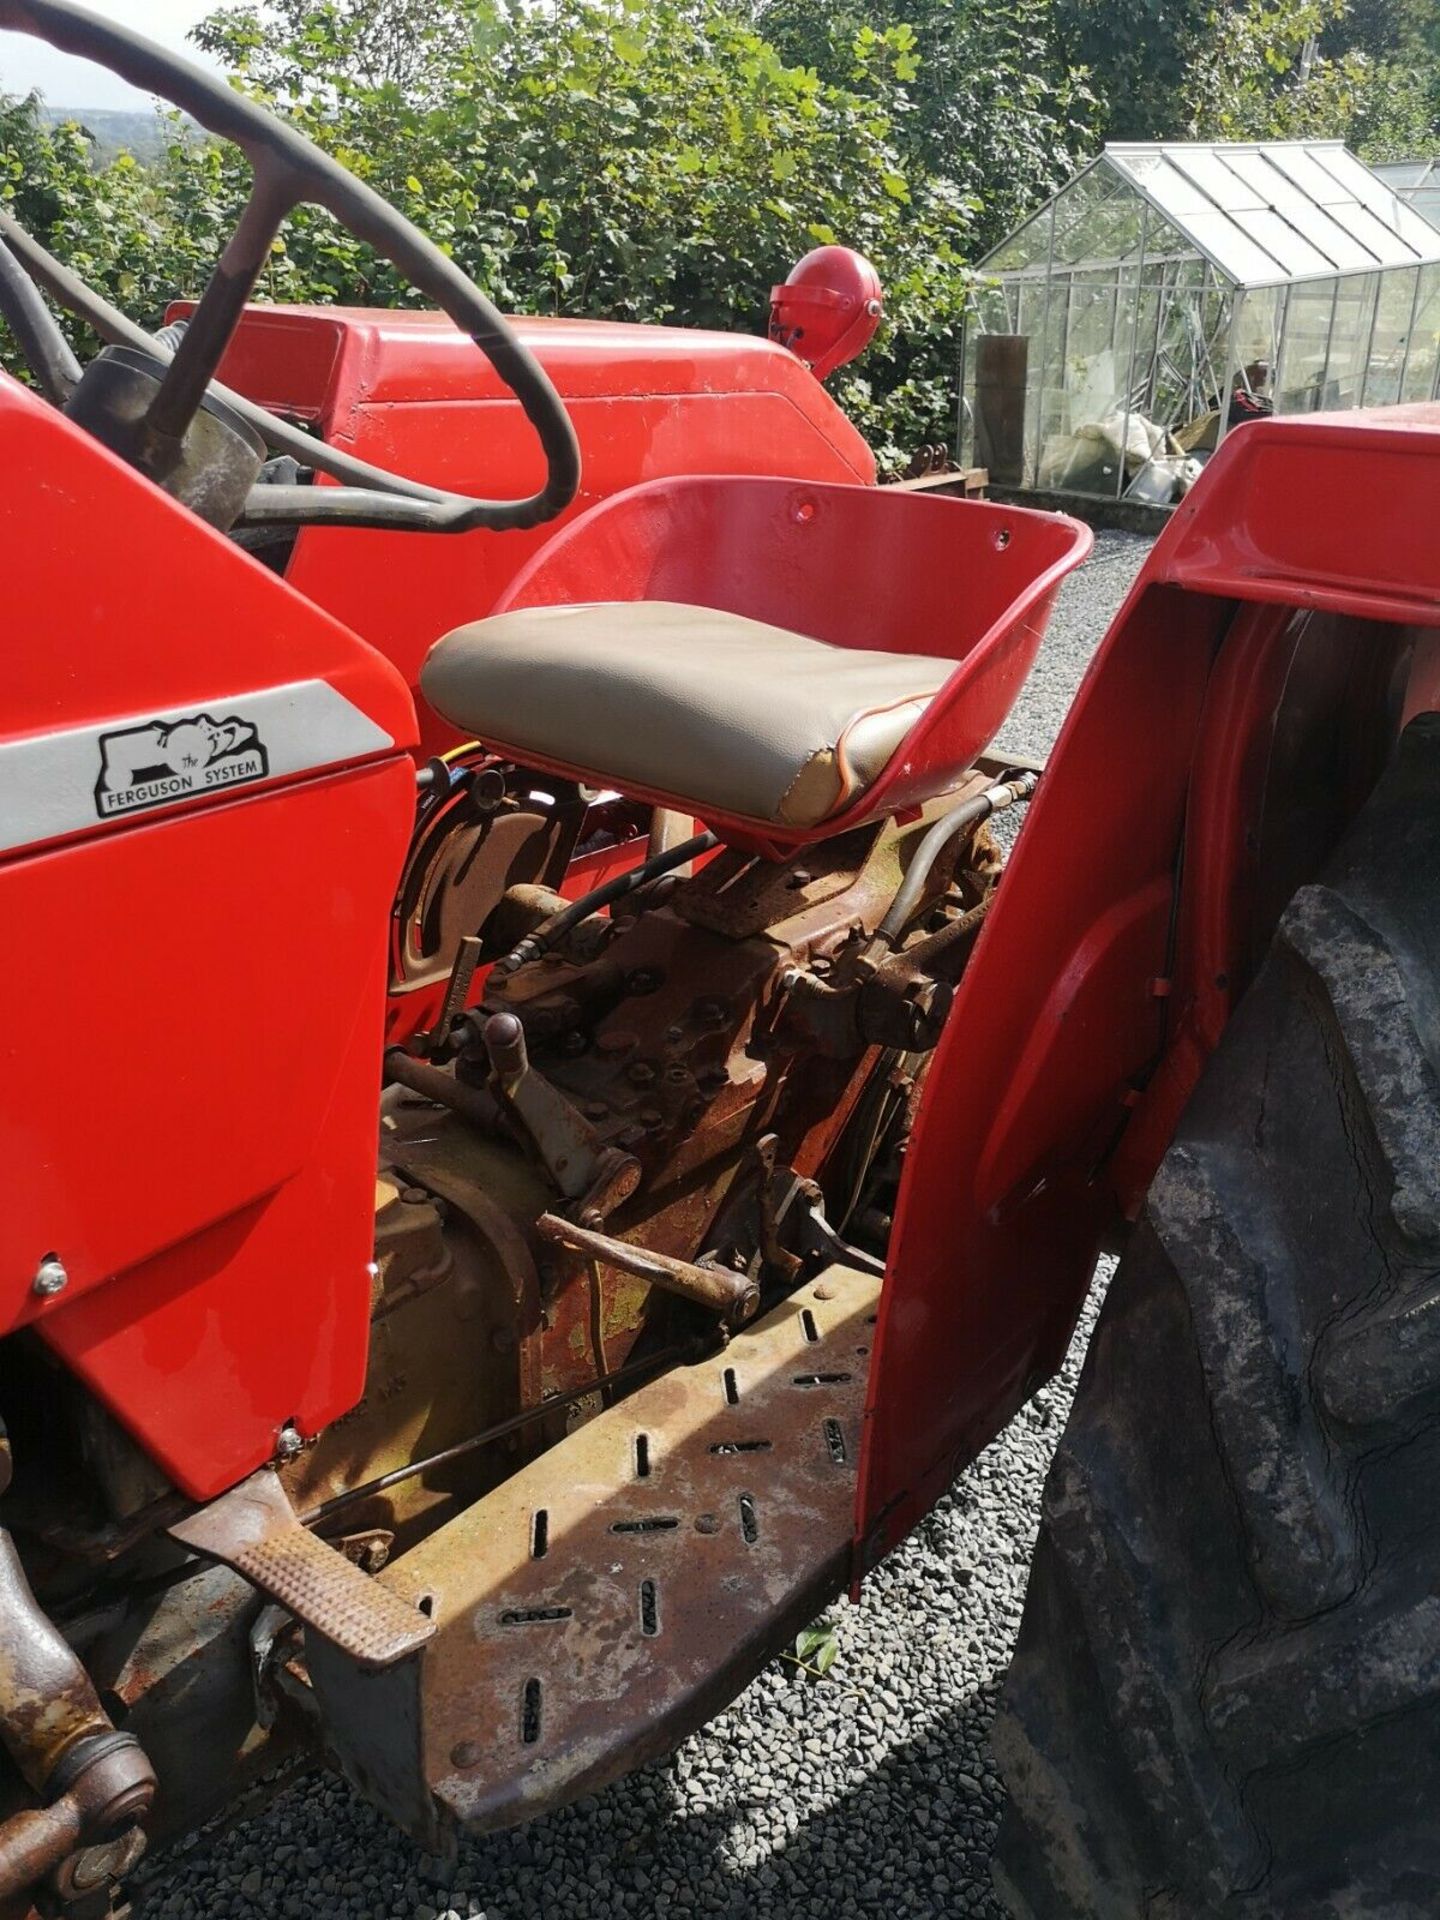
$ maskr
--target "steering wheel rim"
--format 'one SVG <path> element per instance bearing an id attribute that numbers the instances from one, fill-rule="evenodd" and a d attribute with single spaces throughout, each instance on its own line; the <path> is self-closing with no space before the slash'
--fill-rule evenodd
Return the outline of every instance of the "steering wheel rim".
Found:
<path id="1" fill-rule="evenodd" d="M 238 525 L 347 525 L 441 532 L 527 528 L 553 518 L 575 498 L 581 461 L 573 425 L 549 377 L 488 298 L 408 220 L 304 136 L 199 67 L 68 0 L 0 0 L 0 30 L 23 31 L 58 49 L 96 62 L 142 90 L 164 97 L 210 132 L 239 146 L 252 166 L 252 193 L 173 354 L 49 254 L 7 214 L 0 213 L 0 241 L 31 277 L 110 342 L 140 347 L 168 363 L 145 423 L 160 442 L 181 438 L 208 393 L 216 394 L 274 446 L 343 481 L 338 487 L 258 486 L 252 489 Z M 392 264 L 472 339 L 519 402 L 547 457 L 545 485 L 522 500 L 486 500 L 433 488 L 323 445 L 224 387 L 214 377 L 282 221 L 304 203 L 319 205 Z M 27 352 L 42 355 L 37 370 L 47 390 L 70 379 L 73 367 L 45 333 L 43 301 L 27 301 L 7 263 L 0 263 L 0 296 Z"/>

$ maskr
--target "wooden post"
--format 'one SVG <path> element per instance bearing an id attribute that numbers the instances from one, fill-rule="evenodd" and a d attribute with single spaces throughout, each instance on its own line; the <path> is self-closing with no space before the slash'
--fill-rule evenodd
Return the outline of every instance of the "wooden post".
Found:
<path id="1" fill-rule="evenodd" d="M 986 334 L 976 338 L 975 439 L 974 464 L 987 468 L 994 484 L 1013 487 L 1023 485 L 1026 388 L 1029 335 Z"/>

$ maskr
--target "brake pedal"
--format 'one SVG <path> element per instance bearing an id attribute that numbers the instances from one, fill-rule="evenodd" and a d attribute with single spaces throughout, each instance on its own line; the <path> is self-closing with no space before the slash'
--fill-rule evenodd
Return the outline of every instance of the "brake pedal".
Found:
<path id="1" fill-rule="evenodd" d="M 364 1574 L 348 1559 L 302 1525 L 274 1471 L 267 1466 L 224 1495 L 166 1529 L 175 1541 L 233 1569 L 308 1628 L 332 1643 L 365 1672 L 387 1668 L 418 1650 L 435 1632 L 434 1622 L 404 1599 Z"/>

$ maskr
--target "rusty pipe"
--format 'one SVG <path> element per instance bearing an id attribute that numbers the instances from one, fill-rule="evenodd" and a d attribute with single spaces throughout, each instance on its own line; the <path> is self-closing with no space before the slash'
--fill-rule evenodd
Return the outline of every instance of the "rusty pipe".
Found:
<path id="1" fill-rule="evenodd" d="M 537 1230 L 543 1238 L 672 1292 L 722 1316 L 731 1325 L 741 1325 L 753 1317 L 761 1301 L 757 1285 L 745 1274 L 704 1266 L 636 1246 L 603 1233 L 576 1224 L 558 1215 L 545 1213 L 537 1220 Z"/>

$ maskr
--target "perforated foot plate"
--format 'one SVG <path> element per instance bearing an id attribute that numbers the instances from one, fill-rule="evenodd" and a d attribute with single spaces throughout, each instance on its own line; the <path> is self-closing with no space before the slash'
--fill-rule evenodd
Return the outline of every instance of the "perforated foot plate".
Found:
<path id="1" fill-rule="evenodd" d="M 432 1790 L 451 1817 L 472 1828 L 510 1825 L 569 1800 L 666 1751 L 717 1709 L 844 1584 L 852 1529 L 860 1425 L 880 1282 L 839 1267 L 828 1271 L 706 1363 L 674 1371 L 593 1420 L 396 1563 L 380 1578 L 411 1607 L 427 1599 L 438 1630 L 422 1661 L 424 1771 Z"/>

